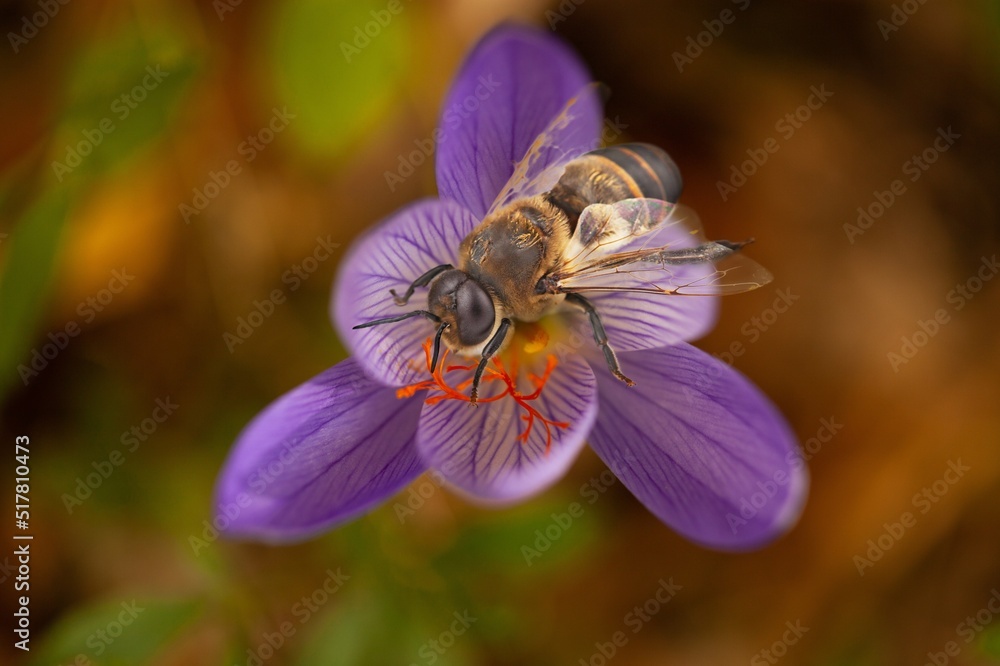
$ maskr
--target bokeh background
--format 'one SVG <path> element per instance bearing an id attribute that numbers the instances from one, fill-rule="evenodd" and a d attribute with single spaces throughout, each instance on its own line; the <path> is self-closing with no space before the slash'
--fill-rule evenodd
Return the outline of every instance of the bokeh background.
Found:
<path id="1" fill-rule="evenodd" d="M 528 664 L 1000 664 L 1000 601 L 1000 347 L 997 343 L 1000 284 L 994 264 L 1000 226 L 1000 9 L 991 0 L 803 3 L 564 0 L 407 1 L 365 46 L 356 33 L 389 5 L 381 0 L 0 2 L 3 42 L 0 48 L 0 360 L 3 526 L 0 662 L 40 664 Z M 216 540 L 209 522 L 214 478 L 239 428 L 271 399 L 345 357 L 326 315 L 337 262 L 357 235 L 400 205 L 434 192 L 432 157 L 424 155 L 444 93 L 467 48 L 493 24 L 513 17 L 567 39 L 609 89 L 609 139 L 656 142 L 672 153 L 687 179 L 683 201 L 699 211 L 710 238 L 757 237 L 750 253 L 776 275 L 765 289 L 726 300 L 719 326 L 698 345 L 731 361 L 776 400 L 809 452 L 813 489 L 798 527 L 771 546 L 747 555 L 712 552 L 688 543 L 651 517 L 588 451 L 557 486 L 527 504 L 498 511 L 471 506 L 425 478 L 369 516 L 300 546 L 273 547 Z M 31 436 L 31 653 L 13 649 L 13 452 L 15 435 Z M 522 552 L 575 501 L 586 509 L 529 567 Z M 276 289 L 285 299 L 238 345 L 223 337 Z M 653 598 L 663 579 L 682 588 L 636 629 L 634 609 Z M 779 148 L 762 165 L 741 167 L 771 137 Z M 158 400 L 178 405 L 161 423 L 151 420 Z M 805 108 L 813 87 L 833 93 L 817 108 Z M 326 261 L 314 254 L 321 238 L 340 245 Z M 784 313 L 773 309 L 782 292 L 795 298 Z M 362 45 L 348 62 L 341 43 Z M 859 206 L 873 216 L 859 227 Z"/>

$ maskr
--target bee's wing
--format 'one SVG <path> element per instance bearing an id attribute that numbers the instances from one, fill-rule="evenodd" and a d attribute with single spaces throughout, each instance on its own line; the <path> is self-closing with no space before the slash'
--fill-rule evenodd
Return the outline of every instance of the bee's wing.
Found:
<path id="1" fill-rule="evenodd" d="M 654 199 L 630 199 L 611 204 L 593 204 L 581 214 L 576 230 L 565 251 L 563 263 L 546 277 L 550 287 L 560 292 L 639 292 L 673 295 L 718 295 L 745 292 L 767 284 L 772 278 L 768 270 L 737 252 L 745 244 L 705 240 L 696 213 L 684 206 Z"/>
<path id="2" fill-rule="evenodd" d="M 513 173 L 492 204 L 488 214 L 518 199 L 533 196 L 547 191 L 555 185 L 568 163 L 585 153 L 598 147 L 595 143 L 587 146 L 588 137 L 582 141 L 579 132 L 590 129 L 577 121 L 588 114 L 587 109 L 600 108 L 603 87 L 597 83 L 590 83 L 569 100 L 560 112 L 556 114 L 541 133 L 535 139 L 524 156 L 515 166 Z"/>

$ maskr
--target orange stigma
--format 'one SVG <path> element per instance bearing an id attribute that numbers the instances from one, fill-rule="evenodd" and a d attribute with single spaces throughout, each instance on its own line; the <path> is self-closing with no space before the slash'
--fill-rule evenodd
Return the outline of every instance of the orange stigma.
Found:
<path id="1" fill-rule="evenodd" d="M 457 372 L 470 373 L 479 364 L 459 365 L 447 365 L 449 350 L 445 349 L 436 369 L 431 367 L 432 351 L 432 341 L 429 337 L 423 344 L 426 366 L 432 378 L 397 389 L 396 394 L 399 399 L 412 397 L 419 391 L 426 390 L 435 392 L 425 399 L 426 404 L 433 405 L 445 400 L 460 400 L 471 404 L 495 402 L 508 397 L 514 400 L 518 407 L 526 411 L 521 417 L 526 423 L 524 430 L 516 438 L 525 445 L 536 423 L 541 423 L 545 430 L 546 444 L 545 454 L 549 454 L 552 442 L 552 428 L 567 428 L 570 423 L 551 420 L 543 416 L 531 403 L 539 397 L 551 374 L 558 364 L 556 357 L 551 354 L 547 356 L 545 370 L 540 376 L 527 372 L 527 377 L 534 387 L 534 392 L 523 394 L 515 387 L 519 369 L 515 348 L 509 373 L 499 356 L 493 357 L 481 379 L 481 383 L 501 381 L 505 386 L 503 391 L 491 397 L 478 397 L 476 403 L 465 392 L 471 385 L 473 380 L 471 376 L 453 386 L 447 382 L 446 374 Z"/>

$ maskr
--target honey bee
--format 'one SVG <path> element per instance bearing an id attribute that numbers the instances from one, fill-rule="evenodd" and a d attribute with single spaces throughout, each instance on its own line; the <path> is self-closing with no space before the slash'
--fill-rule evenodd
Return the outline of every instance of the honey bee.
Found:
<path id="1" fill-rule="evenodd" d="M 671 296 L 710 295 L 748 291 L 771 281 L 767 271 L 746 258 L 726 269 L 718 266 L 750 242 L 704 241 L 698 228 L 687 228 L 686 209 L 676 204 L 683 186 L 678 167 L 664 150 L 646 143 L 630 143 L 552 159 L 557 130 L 572 120 L 575 97 L 536 139 L 483 220 L 459 245 L 459 265 L 444 264 L 433 268 L 414 280 L 403 294 L 388 290 L 398 306 L 406 305 L 417 289 L 429 287 L 426 309 L 358 324 L 355 330 L 421 316 L 437 324 L 431 366 L 436 369 L 442 342 L 456 354 L 479 359 L 472 383 L 470 401 L 476 403 L 480 381 L 488 362 L 508 344 L 516 322 L 534 322 L 554 312 L 572 309 L 586 313 L 594 336 L 612 374 L 629 386 L 635 385 L 622 371 L 596 306 L 584 295 L 590 292 L 636 291 Z M 655 245 L 657 232 L 680 224 L 692 242 Z M 695 276 L 679 267 L 704 266 Z"/>

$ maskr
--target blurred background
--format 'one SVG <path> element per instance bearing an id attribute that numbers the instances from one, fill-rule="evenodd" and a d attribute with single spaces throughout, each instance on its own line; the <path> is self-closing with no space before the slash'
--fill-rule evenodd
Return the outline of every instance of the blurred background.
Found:
<path id="1" fill-rule="evenodd" d="M 401 1 L 390 15 L 386 0 L 43 1 L 3 1 L 0 118 L 0 426 L 4 512 L 14 510 L 15 436 L 30 436 L 30 654 L 14 649 L 18 542 L 3 537 L 0 663 L 47 664 L 445 665 L 892 664 L 1000 664 L 1000 381 L 998 243 L 1000 232 L 1000 8 L 990 0 L 774 3 L 745 0 L 682 3 L 647 0 Z M 529 503 L 498 511 L 471 506 L 423 477 L 377 512 L 300 546 L 272 547 L 219 540 L 210 522 L 213 481 L 237 432 L 268 401 L 345 357 L 326 313 L 339 258 L 358 234 L 406 202 L 435 193 L 431 140 L 443 96 L 469 45 L 497 22 L 511 18 L 551 30 L 572 45 L 610 90 L 606 141 L 648 140 L 669 150 L 686 176 L 685 196 L 712 238 L 757 237 L 751 255 L 776 275 L 771 286 L 725 301 L 719 326 L 698 345 L 736 365 L 776 401 L 803 442 L 812 472 L 812 492 L 798 527 L 773 545 L 748 555 L 712 552 L 686 542 L 654 518 L 587 451 L 558 485 Z M 574 501 L 585 512 L 551 542 L 539 538 Z M 680 586 L 666 604 L 655 599 L 664 585 Z"/>

